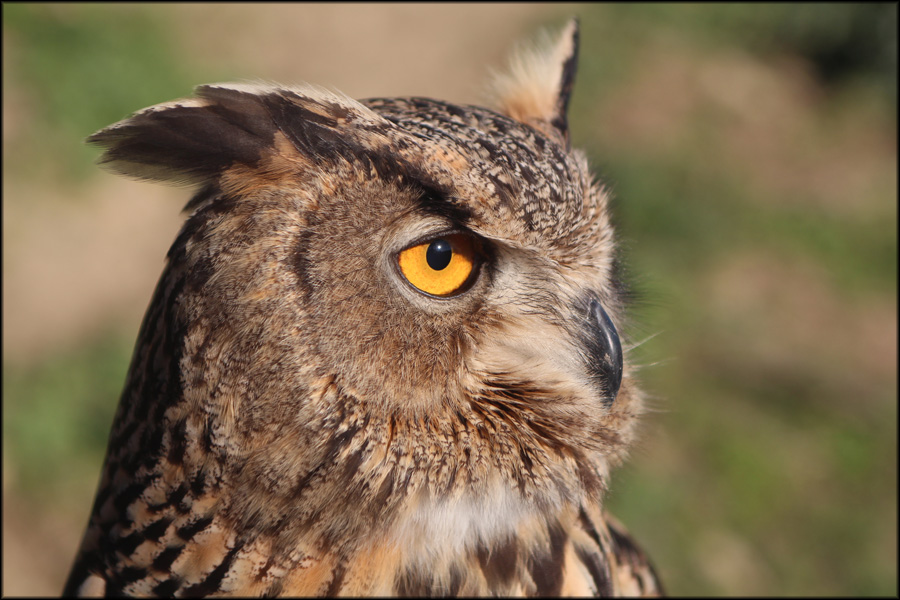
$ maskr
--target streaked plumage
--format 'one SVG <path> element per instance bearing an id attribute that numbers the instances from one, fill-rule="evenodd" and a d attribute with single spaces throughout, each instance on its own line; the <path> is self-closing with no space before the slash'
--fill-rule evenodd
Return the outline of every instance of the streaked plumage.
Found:
<path id="1" fill-rule="evenodd" d="M 642 402 L 616 332 L 625 314 L 605 191 L 592 180 L 583 154 L 569 149 L 566 109 L 574 75 L 578 30 L 573 22 L 554 46 L 525 55 L 498 84 L 498 112 L 421 98 L 356 100 L 311 87 L 202 85 L 194 98 L 151 107 L 94 135 L 90 141 L 107 148 L 103 160 L 115 171 L 140 178 L 194 184 L 198 189 L 145 318 L 109 441 L 108 455 L 88 528 L 65 593 L 120 595 L 586 595 L 654 594 L 660 590 L 651 568 L 625 531 L 600 509 L 609 469 L 624 458 Z M 475 257 L 465 283 L 443 297 L 423 293 L 396 258 L 405 249 L 455 236 L 467 241 Z"/>

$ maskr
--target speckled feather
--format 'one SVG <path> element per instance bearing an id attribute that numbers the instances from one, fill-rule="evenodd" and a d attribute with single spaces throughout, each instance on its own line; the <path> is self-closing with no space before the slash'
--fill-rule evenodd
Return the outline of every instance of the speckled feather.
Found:
<path id="1" fill-rule="evenodd" d="M 604 189 L 593 181 L 583 154 L 569 149 L 565 111 L 574 74 L 578 27 L 571 23 L 558 43 L 502 85 L 497 111 L 421 98 L 356 101 L 317 88 L 258 85 L 201 86 L 195 98 L 150 107 L 90 138 L 107 149 L 102 161 L 123 175 L 199 186 L 144 320 L 109 440 L 108 455 L 87 531 L 66 587 L 65 594 L 188 596 L 227 595 L 655 595 L 661 588 L 641 551 L 601 507 L 609 470 L 624 458 L 642 402 L 627 360 L 620 364 L 610 341 L 625 318 L 621 286 L 615 279 L 615 243 Z M 477 238 L 482 260 L 472 287 L 452 298 L 429 298 L 404 281 L 394 257 L 411 244 L 449 230 Z"/>

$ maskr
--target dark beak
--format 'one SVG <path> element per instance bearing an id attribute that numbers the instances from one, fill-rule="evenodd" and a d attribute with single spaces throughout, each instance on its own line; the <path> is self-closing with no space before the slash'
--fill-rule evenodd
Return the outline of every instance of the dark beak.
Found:
<path id="1" fill-rule="evenodd" d="M 586 346 L 588 351 L 589 368 L 592 376 L 602 388 L 606 397 L 605 403 L 610 406 L 615 399 L 621 386 L 623 367 L 623 360 L 621 344 L 617 331 L 611 319 L 598 300 L 591 299 L 589 305 Z"/>

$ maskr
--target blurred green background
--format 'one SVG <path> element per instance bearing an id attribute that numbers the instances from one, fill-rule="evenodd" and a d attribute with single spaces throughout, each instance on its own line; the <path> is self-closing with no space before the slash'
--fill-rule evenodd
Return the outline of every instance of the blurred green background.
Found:
<path id="1" fill-rule="evenodd" d="M 3 22 L 3 594 L 58 594 L 86 522 L 112 418 L 140 321 L 190 192 L 115 178 L 92 165 L 98 153 L 81 142 L 88 134 L 145 106 L 188 95 L 193 85 L 225 80 L 257 79 L 324 84 L 356 96 L 423 95 L 476 103 L 490 67 L 499 67 L 513 44 L 576 13 L 583 27 L 580 72 L 571 109 L 572 136 L 616 195 L 615 212 L 637 301 L 630 335 L 651 402 L 640 443 L 613 481 L 608 504 L 651 554 L 670 593 L 678 595 L 897 595 L 897 4 L 701 5 L 70 5 L 4 3 Z"/>

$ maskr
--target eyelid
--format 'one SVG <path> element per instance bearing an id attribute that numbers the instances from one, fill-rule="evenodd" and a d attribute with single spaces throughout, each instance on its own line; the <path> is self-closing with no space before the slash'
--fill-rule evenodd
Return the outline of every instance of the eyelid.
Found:
<path id="1" fill-rule="evenodd" d="M 475 237 L 472 233 L 467 231 L 456 228 L 446 228 L 442 229 L 437 229 L 433 232 L 423 234 L 406 242 L 400 252 L 411 247 L 436 240 L 446 236 L 457 235 L 461 235 L 471 237 Z"/>

